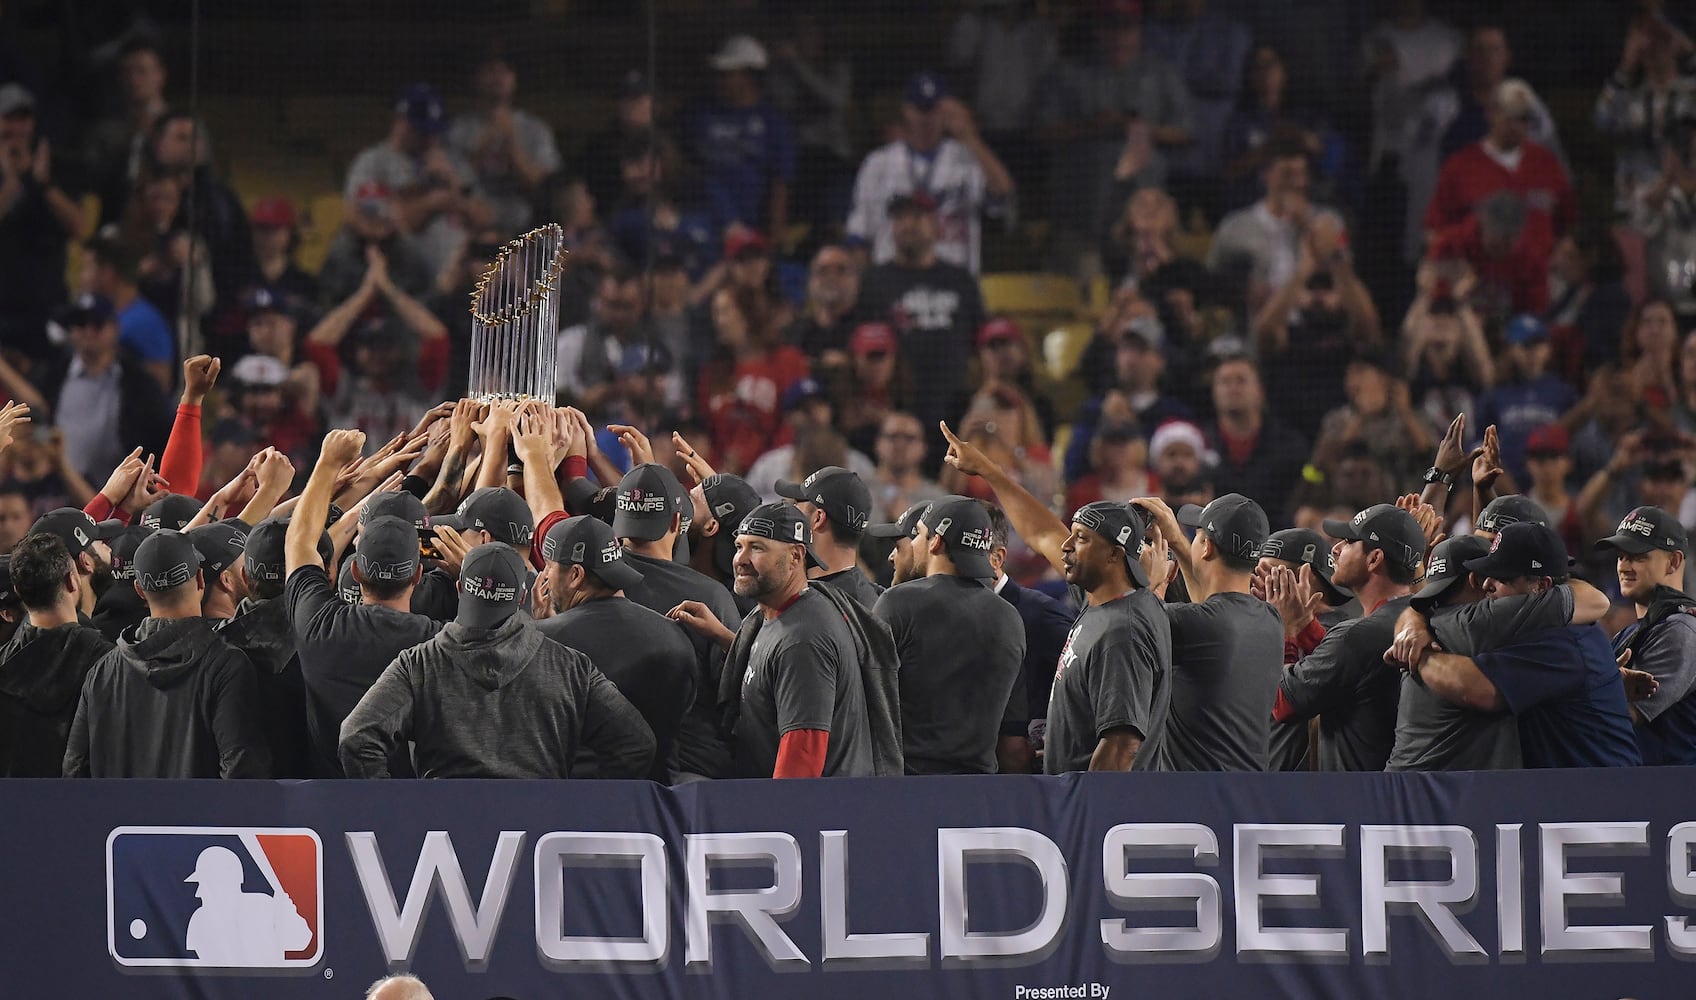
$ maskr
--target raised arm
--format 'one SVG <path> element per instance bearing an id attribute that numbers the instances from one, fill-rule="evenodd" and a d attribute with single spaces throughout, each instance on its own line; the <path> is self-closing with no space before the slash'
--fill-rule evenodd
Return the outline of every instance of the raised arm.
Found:
<path id="1" fill-rule="evenodd" d="M 196 355 L 183 361 L 184 387 L 173 426 L 160 460 L 160 475 L 168 482 L 180 484 L 185 492 L 192 492 L 200 482 L 203 461 L 202 446 L 203 403 L 206 396 L 214 386 L 221 371 L 221 360 L 209 355 Z"/>
<path id="2" fill-rule="evenodd" d="M 433 486 L 424 498 L 426 508 L 432 515 L 448 513 L 454 509 L 461 497 L 461 487 L 475 434 L 474 425 L 479 415 L 480 405 L 476 400 L 465 398 L 457 403 L 449 419 L 449 440 L 447 452 L 442 462 Z"/>
<path id="3" fill-rule="evenodd" d="M 1049 509 L 1046 503 L 1034 496 L 978 448 L 960 439 L 945 422 L 940 426 L 949 446 L 944 462 L 966 475 L 975 475 L 985 480 L 994 492 L 1012 527 L 1031 549 L 1041 555 L 1059 572 L 1065 572 L 1061 550 L 1070 532 L 1066 523 Z"/>
<path id="4" fill-rule="evenodd" d="M 540 526 L 550 514 L 564 510 L 563 496 L 557 482 L 553 463 L 552 412 L 545 417 L 533 409 L 521 414 L 514 442 L 516 453 L 523 467 L 523 481 L 525 498 L 535 524 Z"/>
<path id="5" fill-rule="evenodd" d="M 261 460 L 256 470 L 257 486 L 254 496 L 243 509 L 239 516 L 240 520 L 251 527 L 270 517 L 292 484 L 295 472 L 293 465 L 287 456 L 271 449 Z"/>
<path id="6" fill-rule="evenodd" d="M 297 504 L 285 535 L 285 574 L 290 575 L 303 566 L 322 566 L 317 549 L 318 540 L 324 529 L 336 481 L 342 470 L 360 454 L 364 446 L 365 434 L 359 430 L 335 429 L 326 435 L 316 464 Z"/>

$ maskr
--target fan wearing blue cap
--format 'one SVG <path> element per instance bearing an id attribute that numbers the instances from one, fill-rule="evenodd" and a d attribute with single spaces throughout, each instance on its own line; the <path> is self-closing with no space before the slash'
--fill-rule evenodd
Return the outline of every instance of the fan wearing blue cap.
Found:
<path id="1" fill-rule="evenodd" d="M 1539 428 L 1557 422 L 1580 401 L 1576 389 L 1552 370 L 1553 354 L 1548 326 L 1534 316 L 1522 314 L 1512 317 L 1504 331 L 1505 344 L 1496 384 L 1478 396 L 1472 419 L 1473 426 L 1495 429 L 1501 467 L 1519 484 L 1531 483 L 1526 461 L 1530 435 Z"/>
<path id="2" fill-rule="evenodd" d="M 1048 707 L 1044 770 L 1051 775 L 1080 770 L 1152 769 L 1166 759 L 1163 749 L 1171 691 L 1171 630 L 1161 601 L 1149 587 L 1149 574 L 1140 561 L 1147 527 L 1136 507 L 1103 500 L 1078 508 L 1069 526 L 977 447 L 960 439 L 947 425 L 941 426 L 949 447 L 944 461 L 964 474 L 979 476 L 990 486 L 1013 528 L 1032 550 L 1044 556 L 1072 587 L 1075 603 L 1082 609 L 1058 664 Z"/>

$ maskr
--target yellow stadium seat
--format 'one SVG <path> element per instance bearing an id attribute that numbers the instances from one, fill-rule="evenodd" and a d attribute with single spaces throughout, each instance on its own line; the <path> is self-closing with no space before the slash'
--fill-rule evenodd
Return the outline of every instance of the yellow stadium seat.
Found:
<path id="1" fill-rule="evenodd" d="M 1088 323 L 1070 323 L 1050 329 L 1041 339 L 1041 351 L 1044 367 L 1048 377 L 1057 381 L 1064 380 L 1074 374 L 1080 359 L 1093 334 L 1093 329 Z"/>
<path id="2" fill-rule="evenodd" d="M 1084 307 L 1083 297 L 1077 281 L 1067 276 L 1038 273 L 1004 273 L 983 275 L 980 282 L 986 309 L 991 313 L 1001 313 L 1015 316 L 1037 314 L 1061 317 L 1077 316 Z"/>
<path id="3" fill-rule="evenodd" d="M 301 229 L 301 238 L 297 253 L 297 258 L 301 267 L 314 274 L 321 268 L 331 241 L 345 219 L 345 203 L 339 193 L 317 195 L 303 202 L 304 208 Z"/>
<path id="4" fill-rule="evenodd" d="M 95 194 L 84 194 L 78 203 L 83 219 L 80 237 L 86 238 L 94 235 L 98 226 L 101 210 L 101 201 Z M 74 295 L 81 285 L 82 259 L 83 252 L 80 239 L 70 241 L 66 255 L 66 286 Z"/>

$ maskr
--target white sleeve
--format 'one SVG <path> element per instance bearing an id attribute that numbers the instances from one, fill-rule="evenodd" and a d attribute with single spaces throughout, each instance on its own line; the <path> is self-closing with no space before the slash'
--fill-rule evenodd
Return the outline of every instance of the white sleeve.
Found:
<path id="1" fill-rule="evenodd" d="M 873 239 L 877 226 L 878 196 L 882 194 L 879 173 L 880 150 L 874 150 L 866 156 L 858 172 L 855 183 L 851 208 L 847 221 L 846 229 L 848 236 L 869 242 Z"/>

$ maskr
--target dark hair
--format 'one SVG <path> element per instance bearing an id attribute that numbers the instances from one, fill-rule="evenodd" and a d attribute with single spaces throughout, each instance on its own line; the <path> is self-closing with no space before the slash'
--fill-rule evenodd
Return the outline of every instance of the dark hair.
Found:
<path id="1" fill-rule="evenodd" d="M 26 609 L 42 611 L 51 609 L 57 601 L 60 586 L 66 575 L 76 571 L 73 558 L 61 539 L 56 535 L 41 532 L 25 536 L 14 548 L 10 564 L 12 589 Z"/>
<path id="2" fill-rule="evenodd" d="M 1676 328 L 1678 320 L 1678 313 L 1672 301 L 1666 297 L 1652 294 L 1647 296 L 1632 309 L 1623 328 L 1619 339 L 1621 360 L 1627 368 L 1635 363 L 1641 353 L 1636 332 L 1644 315 L 1649 309 L 1657 307 L 1666 309 L 1671 316 Z M 1675 334 L 1674 357 L 1682 338 Z M 1678 367 L 1675 363 L 1674 368 L 1675 374 Z"/>
<path id="3" fill-rule="evenodd" d="M 248 575 L 246 579 L 247 585 L 253 597 L 259 600 L 272 600 L 281 597 L 285 591 L 285 583 L 281 580 L 270 580 Z"/>
<path id="4" fill-rule="evenodd" d="M 151 53 L 163 65 L 165 61 L 163 48 L 159 41 L 150 35 L 138 34 L 126 40 L 119 48 L 117 54 L 117 59 L 120 63 L 132 55 L 143 52 Z"/>
<path id="5" fill-rule="evenodd" d="M 1619 244 L 1610 231 L 1592 224 L 1578 226 L 1572 233 L 1572 239 L 1584 262 L 1590 281 L 1597 285 L 1613 284 L 1621 280 L 1625 271 Z"/>
<path id="6" fill-rule="evenodd" d="M 1299 158 L 1305 162 L 1311 158 L 1307 149 L 1301 142 L 1297 133 L 1283 129 L 1276 129 L 1263 145 L 1261 161 L 1263 168 L 1269 167 L 1278 161 Z"/>
<path id="7" fill-rule="evenodd" d="M 1253 572 L 1258 564 L 1258 556 L 1243 557 L 1228 551 L 1208 534 L 1209 539 L 1213 541 L 1221 562 L 1229 570 L 1240 573 Z M 1201 529 L 1203 534 L 1207 534 L 1205 529 Z"/>
<path id="8" fill-rule="evenodd" d="M 121 281 L 127 284 L 135 284 L 138 278 L 139 256 L 133 248 L 115 236 L 102 234 L 89 240 L 86 247 L 98 266 L 111 267 Z"/>
<path id="9" fill-rule="evenodd" d="M 360 570 L 356 562 L 355 571 L 362 590 L 369 593 L 376 599 L 386 601 L 400 598 L 416 584 L 412 577 L 396 580 L 370 579 Z"/>
<path id="10" fill-rule="evenodd" d="M 979 500 L 980 504 L 984 507 L 988 515 L 990 526 L 992 548 L 1004 548 L 1008 547 L 1009 525 L 1005 513 L 996 505 L 987 501 Z"/>
<path id="11" fill-rule="evenodd" d="M 1408 586 L 1414 583 L 1423 572 L 1423 568 L 1416 568 L 1390 558 L 1389 553 L 1385 552 L 1386 560 L 1384 565 L 1386 575 L 1392 583 L 1403 586 Z"/>

